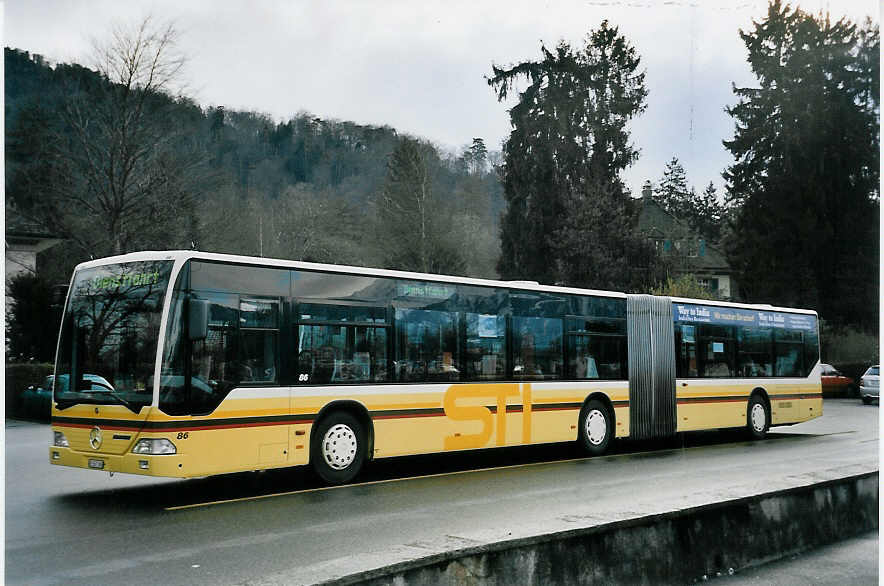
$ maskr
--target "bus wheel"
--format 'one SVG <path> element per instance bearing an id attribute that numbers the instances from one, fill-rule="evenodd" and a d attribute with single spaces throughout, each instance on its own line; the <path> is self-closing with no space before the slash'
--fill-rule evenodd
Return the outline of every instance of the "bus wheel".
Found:
<path id="1" fill-rule="evenodd" d="M 757 394 L 753 394 L 749 400 L 747 414 L 747 433 L 751 439 L 764 439 L 770 426 L 770 413 L 766 403 L 762 397 Z"/>
<path id="2" fill-rule="evenodd" d="M 333 412 L 321 420 L 313 435 L 311 446 L 311 462 L 316 473 L 328 484 L 342 484 L 350 481 L 358 474 L 364 462 L 367 444 L 362 424 L 353 416 L 345 412 Z"/>
<path id="3" fill-rule="evenodd" d="M 596 400 L 591 400 L 586 404 L 581 412 L 579 422 L 579 435 L 578 442 L 582 449 L 591 455 L 601 455 L 606 452 L 614 433 L 614 425 L 613 418 L 606 406 Z"/>

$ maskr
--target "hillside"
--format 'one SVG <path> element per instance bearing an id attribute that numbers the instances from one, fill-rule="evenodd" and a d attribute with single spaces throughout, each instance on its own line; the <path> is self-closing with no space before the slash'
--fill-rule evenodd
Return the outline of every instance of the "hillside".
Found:
<path id="1" fill-rule="evenodd" d="M 398 244 L 378 221 L 378 205 L 390 175 L 391 154 L 406 138 L 389 126 L 368 126 L 346 121 L 322 119 L 300 111 L 282 122 L 261 113 L 229 110 L 222 106 L 202 107 L 186 97 L 153 94 L 146 101 L 155 117 L 146 119 L 143 135 L 153 138 L 155 146 L 138 163 L 125 189 L 132 189 L 131 201 L 117 210 L 104 203 L 90 171 L 100 176 L 111 164 L 112 142 L 97 130 L 113 123 L 111 107 L 122 91 L 91 70 L 76 64 L 51 64 L 23 50 L 5 48 L 6 177 L 7 214 L 20 215 L 67 239 L 70 245 L 53 249 L 41 257 L 41 267 L 63 282 L 75 262 L 116 252 L 152 248 L 196 247 L 203 250 L 394 268 L 390 247 Z M 418 138 L 438 216 L 446 216 L 447 247 L 456 252 L 463 275 L 493 277 L 498 250 L 498 223 L 503 204 L 502 188 L 480 140 L 458 153 L 444 153 L 427 141 Z M 142 162 L 152 156 L 150 167 Z"/>

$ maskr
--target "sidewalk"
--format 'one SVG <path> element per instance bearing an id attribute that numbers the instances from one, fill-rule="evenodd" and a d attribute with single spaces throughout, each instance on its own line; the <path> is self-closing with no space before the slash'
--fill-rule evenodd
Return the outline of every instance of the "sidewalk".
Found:
<path id="1" fill-rule="evenodd" d="M 870 533 L 784 559 L 746 570 L 732 576 L 724 576 L 710 580 L 711 584 L 724 586 L 840 586 L 847 584 L 854 586 L 877 585 L 879 581 L 878 531 Z"/>
<path id="2" fill-rule="evenodd" d="M 5 420 L 5 427 L 8 428 L 29 426 L 44 425 L 48 425 L 48 422 L 41 422 L 30 420 L 21 419 L 17 419 L 6 417 Z"/>

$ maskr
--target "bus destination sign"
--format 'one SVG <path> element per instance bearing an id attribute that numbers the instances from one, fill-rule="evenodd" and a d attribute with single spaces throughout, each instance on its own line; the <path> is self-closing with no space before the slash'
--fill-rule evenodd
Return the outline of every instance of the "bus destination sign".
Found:
<path id="1" fill-rule="evenodd" d="M 91 284 L 93 288 L 98 290 L 105 289 L 112 289 L 145 286 L 158 284 L 160 280 L 160 275 L 158 271 L 152 272 L 142 272 L 105 276 L 98 276 L 92 279 Z"/>
<path id="2" fill-rule="evenodd" d="M 726 325 L 778 328 L 809 331 L 815 330 L 815 321 L 813 315 L 795 314 L 781 312 L 739 309 L 735 308 L 715 307 L 691 304 L 673 303 L 674 320 L 679 322 L 702 323 Z"/>

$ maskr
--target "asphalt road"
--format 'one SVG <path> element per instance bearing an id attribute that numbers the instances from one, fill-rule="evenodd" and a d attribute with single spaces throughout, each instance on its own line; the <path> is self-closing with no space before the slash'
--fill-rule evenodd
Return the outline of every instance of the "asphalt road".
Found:
<path id="1" fill-rule="evenodd" d="M 583 459 L 571 444 L 377 461 L 353 485 L 322 490 L 305 468 L 186 480 L 155 479 L 53 467 L 47 463 L 49 426 L 8 421 L 6 427 L 5 579 L 8 584 L 219 584 L 312 582 L 424 553 L 498 539 L 641 515 L 777 489 L 799 480 L 810 482 L 838 475 L 878 469 L 878 406 L 863 406 L 859 400 L 826 400 L 823 418 L 794 426 L 775 429 L 764 442 L 747 442 L 730 433 L 709 432 L 686 434 L 665 442 L 620 442 L 610 456 Z"/>

